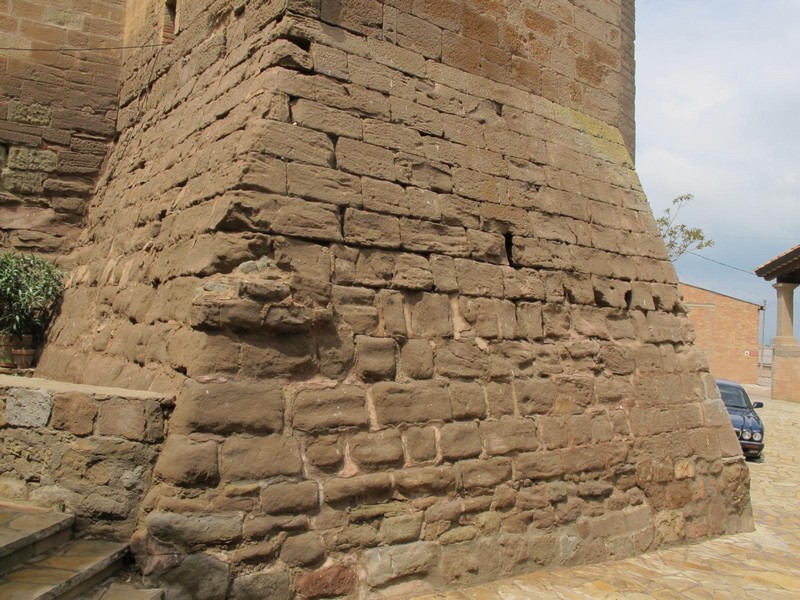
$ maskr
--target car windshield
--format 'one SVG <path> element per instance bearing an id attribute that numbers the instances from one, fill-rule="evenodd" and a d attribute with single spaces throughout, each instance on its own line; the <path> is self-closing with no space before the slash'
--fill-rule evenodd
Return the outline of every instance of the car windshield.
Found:
<path id="1" fill-rule="evenodd" d="M 718 386 L 725 406 L 735 408 L 750 408 L 750 404 L 749 399 L 744 390 L 737 387 L 720 384 Z"/>

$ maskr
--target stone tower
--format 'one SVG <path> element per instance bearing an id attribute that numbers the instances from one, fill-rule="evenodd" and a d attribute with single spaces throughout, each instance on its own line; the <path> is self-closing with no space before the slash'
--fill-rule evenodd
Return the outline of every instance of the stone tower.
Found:
<path id="1" fill-rule="evenodd" d="M 138 0 L 127 7 L 122 58 L 116 140 L 101 174 L 77 251 L 71 285 L 38 371 L 46 377 L 172 393 L 177 401 L 134 538 L 145 574 L 169 587 L 172 599 L 390 597 L 492 579 L 538 568 L 623 557 L 661 546 L 750 527 L 747 469 L 677 294 L 676 280 L 633 166 L 633 0 Z"/>

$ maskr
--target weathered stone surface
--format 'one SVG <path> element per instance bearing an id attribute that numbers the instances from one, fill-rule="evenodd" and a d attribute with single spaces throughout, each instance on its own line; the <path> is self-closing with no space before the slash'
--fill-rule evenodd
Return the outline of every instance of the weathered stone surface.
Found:
<path id="1" fill-rule="evenodd" d="M 417 542 L 412 544 L 370 549 L 364 553 L 364 566 L 367 572 L 367 580 L 370 585 L 379 586 L 395 579 L 412 575 L 418 575 L 428 572 L 435 564 L 437 560 L 437 548 L 435 544 L 428 542 Z"/>
<path id="2" fill-rule="evenodd" d="M 318 486 L 313 480 L 296 484 L 272 484 L 261 491 L 261 506 L 264 511 L 271 514 L 292 513 L 303 513 L 311 511 L 318 506 Z"/>
<path id="3" fill-rule="evenodd" d="M 304 597 L 310 599 L 325 598 L 348 595 L 354 590 L 357 581 L 355 572 L 352 567 L 341 565 L 335 565 L 305 574 L 297 579 L 297 589 Z"/>
<path id="4" fill-rule="evenodd" d="M 194 442 L 188 438 L 173 435 L 169 437 L 162 450 L 155 468 L 156 474 L 168 482 L 180 485 L 188 485 L 205 483 L 212 484 L 216 482 L 219 476 L 218 469 L 217 445 L 214 441 Z"/>
<path id="5" fill-rule="evenodd" d="M 392 425 L 403 423 L 424 423 L 434 420 L 450 420 L 452 416 L 448 387 L 437 381 L 421 381 L 401 384 L 397 383 L 382 382 L 375 384 L 372 388 L 372 395 L 375 408 L 378 419 L 381 424 Z"/>
<path id="6" fill-rule="evenodd" d="M 177 567 L 158 574 L 158 581 L 169 588 L 171 597 L 177 600 L 215 600 L 226 596 L 228 588 L 229 565 L 207 554 L 190 554 Z"/>
<path id="7" fill-rule="evenodd" d="M 98 411 L 97 402 L 85 394 L 79 393 L 66 393 L 55 396 L 53 400 L 51 424 L 55 429 L 67 430 L 76 435 L 82 436 L 92 434 L 94 427 L 94 421 Z"/>
<path id="8" fill-rule="evenodd" d="M 324 549 L 319 534 L 311 532 L 287 538 L 283 545 L 280 556 L 282 561 L 291 566 L 306 566 L 314 564 L 320 561 L 324 556 Z"/>
<path id="9" fill-rule="evenodd" d="M 298 393 L 294 400 L 294 417 L 293 424 L 296 429 L 307 431 L 325 430 L 343 427 L 365 427 L 368 423 L 368 417 L 365 405 L 365 389 L 356 386 L 345 385 L 330 389 L 304 390 Z"/>
<path id="10" fill-rule="evenodd" d="M 395 371 L 397 344 L 392 338 L 372 338 L 364 336 L 356 336 L 356 370 L 362 379 L 369 380 L 392 379 Z"/>
<path id="11" fill-rule="evenodd" d="M 228 438 L 223 444 L 220 453 L 220 473 L 222 478 L 226 480 L 259 480 L 279 475 L 298 476 L 303 468 L 298 444 L 293 438 L 287 438 L 277 435 L 262 437 L 248 437 L 240 436 Z"/>
<path id="12" fill-rule="evenodd" d="M 294 596 L 292 589 L 292 581 L 290 573 L 286 571 L 268 571 L 239 576 L 234 579 L 231 588 L 231 600 L 260 600 L 266 598 L 277 600 L 291 600 Z"/>
<path id="13" fill-rule="evenodd" d="M 160 404 L 154 400 L 138 400 L 119 398 L 112 398 L 99 404 L 97 420 L 97 429 L 99 434 L 105 436 L 115 436 L 135 440 L 157 441 L 163 437 L 163 414 Z"/>
<path id="14" fill-rule="evenodd" d="M 237 541 L 241 537 L 242 525 L 242 517 L 238 514 L 230 514 L 200 515 L 153 512 L 146 517 L 146 526 L 151 535 L 162 542 L 173 543 L 186 548 L 192 548 Z"/>
<path id="15" fill-rule="evenodd" d="M 22 427 L 42 427 L 46 426 L 50 418 L 53 403 L 52 394 L 46 390 L 26 389 L 13 389 L 6 395 L 5 410 L 5 420 L 10 425 Z"/>

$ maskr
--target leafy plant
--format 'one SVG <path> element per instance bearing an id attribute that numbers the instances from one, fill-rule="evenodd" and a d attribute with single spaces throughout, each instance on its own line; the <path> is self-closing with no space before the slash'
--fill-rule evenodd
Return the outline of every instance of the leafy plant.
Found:
<path id="1" fill-rule="evenodd" d="M 706 238 L 704 232 L 699 228 L 692 228 L 680 223 L 676 223 L 677 216 L 681 209 L 694 199 L 692 194 L 684 194 L 672 200 L 672 207 L 666 208 L 663 215 L 656 219 L 656 223 L 663 238 L 671 261 L 676 261 L 685 254 L 695 250 L 701 250 L 714 245 L 714 240 Z"/>
<path id="2" fill-rule="evenodd" d="M 64 289 L 63 280 L 65 273 L 48 260 L 32 255 L 21 255 L 8 252 L 0 254 L 0 332 L 13 336 L 32 335 L 37 344 L 43 340 L 45 332 L 59 303 Z"/>

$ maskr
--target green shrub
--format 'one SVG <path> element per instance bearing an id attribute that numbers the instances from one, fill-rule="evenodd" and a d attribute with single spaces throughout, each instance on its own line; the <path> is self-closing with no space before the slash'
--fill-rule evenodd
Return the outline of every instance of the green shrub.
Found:
<path id="1" fill-rule="evenodd" d="M 32 335 L 37 344 L 42 341 L 47 328 L 60 301 L 64 289 L 63 280 L 65 273 L 48 260 L 32 255 L 21 255 L 8 252 L 0 254 L 0 332 L 13 336 Z"/>

